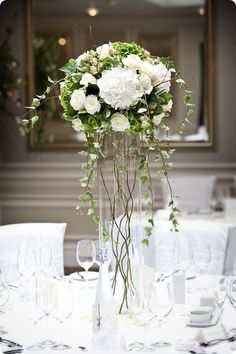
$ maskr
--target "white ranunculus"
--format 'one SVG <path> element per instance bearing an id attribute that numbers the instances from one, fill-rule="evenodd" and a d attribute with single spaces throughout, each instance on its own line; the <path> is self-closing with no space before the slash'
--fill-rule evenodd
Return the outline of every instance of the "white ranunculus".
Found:
<path id="1" fill-rule="evenodd" d="M 96 84 L 96 80 L 97 81 L 95 77 L 91 74 L 89 73 L 85 73 L 84 75 L 83 73 L 81 80 L 80 79 L 80 84 L 86 87 L 89 85 L 87 84 Z"/>
<path id="2" fill-rule="evenodd" d="M 143 73 L 139 76 L 139 80 L 142 88 L 145 94 L 150 94 L 153 88 L 152 84 L 151 79 L 147 74 Z"/>
<path id="3" fill-rule="evenodd" d="M 99 101 L 98 100 L 97 96 L 93 95 L 89 95 L 86 97 L 85 104 L 85 110 L 90 114 L 95 114 L 95 113 L 100 111 L 101 105 Z"/>
<path id="4" fill-rule="evenodd" d="M 170 82 L 171 76 L 171 70 L 168 70 L 166 66 L 162 63 L 161 62 L 157 64 L 154 65 L 146 61 L 143 61 L 141 66 L 140 69 L 141 73 L 143 73 L 149 76 L 152 82 L 153 87 L 154 86 L 158 86 L 159 89 L 163 89 L 167 92 L 169 92 L 171 84 Z"/>
<path id="5" fill-rule="evenodd" d="M 78 111 L 84 109 L 85 99 L 86 98 L 85 93 L 83 89 L 78 89 L 74 90 L 71 96 L 70 103 L 70 104 L 74 110 Z"/>
<path id="6" fill-rule="evenodd" d="M 164 115 L 166 114 L 162 113 L 161 114 L 153 116 L 153 121 L 155 125 L 159 125 L 164 117 L 166 116 Z"/>
<path id="7" fill-rule="evenodd" d="M 140 66 L 141 66 L 142 62 L 141 58 L 137 55 L 135 54 L 131 54 L 126 57 L 127 58 L 122 59 L 123 64 L 128 67 L 135 70 L 139 70 Z"/>
<path id="8" fill-rule="evenodd" d="M 173 102 L 172 99 L 170 99 L 167 104 L 168 105 L 164 105 L 163 108 L 163 110 L 166 112 L 170 112 L 171 111 L 173 106 Z"/>
<path id="9" fill-rule="evenodd" d="M 138 75 L 132 70 L 128 68 L 119 68 L 117 67 L 103 72 L 101 78 L 97 80 L 97 85 L 100 91 L 99 94 L 102 99 L 108 104 L 112 107 L 116 109 L 128 109 L 132 106 L 136 104 L 143 95 L 143 91 L 140 84 L 138 79 Z"/>
<path id="10" fill-rule="evenodd" d="M 103 59 L 110 56 L 113 52 L 113 48 L 111 44 L 104 44 L 96 48 L 97 53 L 99 54 L 99 58 L 102 59 Z"/>
<path id="11" fill-rule="evenodd" d="M 128 118 L 124 115 L 120 113 L 116 113 L 111 116 L 111 125 L 113 130 L 116 131 L 120 132 L 125 131 L 125 130 L 130 128 L 130 124 Z"/>
<path id="12" fill-rule="evenodd" d="M 83 130 L 83 126 L 82 122 L 78 117 L 76 120 L 75 118 L 72 122 L 72 126 L 75 131 L 79 132 Z"/>

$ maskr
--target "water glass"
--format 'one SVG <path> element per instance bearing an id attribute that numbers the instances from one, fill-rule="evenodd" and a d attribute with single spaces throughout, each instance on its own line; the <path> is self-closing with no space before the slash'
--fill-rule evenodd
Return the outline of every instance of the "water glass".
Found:
<path id="1" fill-rule="evenodd" d="M 89 279 L 88 271 L 90 267 L 94 264 L 96 257 L 96 252 L 95 248 L 94 241 L 90 240 L 80 240 L 77 245 L 76 258 L 78 263 L 81 267 L 85 269 L 85 275 L 86 285 L 88 285 L 88 277 Z"/>
<path id="2" fill-rule="evenodd" d="M 151 286 L 150 291 L 148 305 L 151 312 L 155 317 L 158 321 L 158 325 L 160 335 L 160 339 L 152 345 L 154 348 L 159 347 L 166 347 L 171 345 L 171 344 L 163 340 L 162 329 L 162 324 L 164 319 L 171 313 L 173 306 L 173 298 L 171 289 L 170 284 L 166 281 L 159 281 L 161 282 L 156 282 Z"/>

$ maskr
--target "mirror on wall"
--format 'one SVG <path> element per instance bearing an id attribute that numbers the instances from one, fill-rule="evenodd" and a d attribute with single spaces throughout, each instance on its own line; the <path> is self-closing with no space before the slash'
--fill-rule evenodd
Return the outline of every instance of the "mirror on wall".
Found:
<path id="1" fill-rule="evenodd" d="M 159 0 L 97 0 L 92 2 L 88 1 L 66 0 L 38 0 L 32 2 L 32 39 L 31 37 L 33 81 L 30 86 L 30 96 L 42 93 L 46 88 L 48 75 L 53 79 L 60 78 L 61 73 L 58 69 L 71 58 L 75 58 L 93 46 L 115 41 L 135 41 L 148 50 L 154 55 L 171 57 L 175 62 L 183 77 L 188 84 L 188 88 L 193 91 L 193 100 L 195 107 L 191 120 L 191 124 L 187 125 L 183 135 L 179 135 L 178 131 L 186 109 L 182 101 L 182 94 L 173 85 L 174 105 L 171 115 L 168 119 L 168 124 L 172 133 L 171 138 L 175 145 L 186 147 L 211 147 L 213 143 L 213 111 L 211 94 L 213 58 L 212 51 L 212 0 L 171 0 L 167 1 Z M 63 119 L 59 100 L 48 100 L 39 113 L 43 118 L 40 125 L 35 126 L 30 135 L 30 148 L 35 149 L 54 149 L 79 148 L 83 146 L 84 136 L 75 132 Z M 55 97 L 58 92 L 52 93 Z"/>

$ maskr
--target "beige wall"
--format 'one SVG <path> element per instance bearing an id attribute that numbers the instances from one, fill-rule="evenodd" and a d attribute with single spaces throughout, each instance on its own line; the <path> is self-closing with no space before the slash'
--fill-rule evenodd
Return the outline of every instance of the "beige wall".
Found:
<path id="1" fill-rule="evenodd" d="M 0 118 L 0 158 L 2 162 L 0 166 L 0 223 L 4 224 L 9 223 L 33 221 L 53 221 L 57 222 L 66 221 L 68 225 L 65 247 L 66 253 L 66 264 L 70 265 L 75 263 L 74 253 L 76 240 L 80 237 L 96 237 L 97 233 L 93 223 L 85 217 L 77 216 L 75 208 L 79 191 L 80 158 L 76 152 L 28 152 L 25 139 L 21 138 L 13 120 L 1 113 Z M 236 128 L 235 70 L 236 54 L 235 38 L 236 28 L 236 7 L 231 0 L 215 0 L 217 11 L 217 15 L 215 32 L 216 40 L 216 67 L 217 79 L 214 83 L 216 87 L 216 94 L 215 98 L 216 106 L 215 124 L 217 125 L 217 145 L 215 150 L 177 151 L 175 155 L 175 173 L 194 173 L 214 174 L 223 176 L 236 175 L 236 140 L 235 136 Z M 1 32 L 0 39 L 3 38 L 3 29 L 12 20 L 12 13 L 17 13 L 15 24 L 16 32 L 12 42 L 16 53 L 21 63 L 22 76 L 25 68 L 25 46 L 23 26 L 24 17 L 22 1 L 6 0 L 0 7 Z"/>

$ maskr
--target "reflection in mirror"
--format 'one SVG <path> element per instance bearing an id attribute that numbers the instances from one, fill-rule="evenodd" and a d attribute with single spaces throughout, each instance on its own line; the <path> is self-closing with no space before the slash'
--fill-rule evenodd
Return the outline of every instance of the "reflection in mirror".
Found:
<path id="1" fill-rule="evenodd" d="M 117 41 L 135 41 L 155 55 L 160 56 L 168 56 L 175 61 L 177 67 L 193 93 L 193 101 L 196 105 L 191 120 L 191 124 L 187 125 L 183 135 L 179 135 L 178 130 L 184 116 L 185 110 L 181 93 L 177 91 L 173 84 L 174 105 L 171 115 L 167 118 L 171 133 L 170 138 L 174 141 L 180 143 L 184 142 L 183 146 L 198 146 L 210 146 L 211 123 L 209 117 L 208 82 L 209 78 L 207 70 L 207 25 L 206 5 L 204 0 L 142 0 L 97 0 L 89 3 L 89 1 L 65 0 L 55 1 L 38 0 L 33 3 L 33 14 L 34 32 L 33 47 L 34 69 L 34 92 L 30 95 L 41 94 L 46 88 L 47 77 L 60 78 L 59 68 L 71 58 L 75 58 L 94 45 Z M 62 118 L 62 111 L 58 100 L 48 100 L 39 113 L 44 117 L 42 124 L 31 132 L 31 148 L 57 148 L 78 147 L 83 144 L 84 136 L 76 134 L 72 129 Z M 54 91 L 53 96 L 59 94 Z"/>

